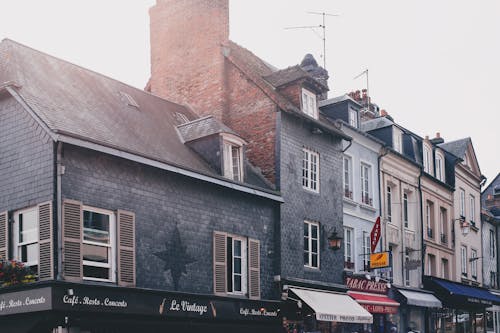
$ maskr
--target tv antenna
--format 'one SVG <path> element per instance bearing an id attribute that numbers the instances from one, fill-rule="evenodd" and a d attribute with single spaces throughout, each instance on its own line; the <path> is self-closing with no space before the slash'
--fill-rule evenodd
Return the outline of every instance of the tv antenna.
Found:
<path id="1" fill-rule="evenodd" d="M 332 17 L 340 16 L 337 14 L 332 14 L 324 12 L 306 12 L 309 14 L 317 15 L 321 15 L 322 17 L 322 24 L 318 25 L 308 26 L 304 26 L 288 27 L 284 28 L 285 30 L 300 29 L 311 29 L 323 42 L 323 68 L 326 69 L 326 18 L 327 16 Z M 314 29 L 316 29 L 318 28 L 322 29 L 322 36 L 318 34 L 318 32 Z"/>
<path id="2" fill-rule="evenodd" d="M 369 82 L 369 73 L 368 68 L 353 78 L 353 80 L 355 80 L 360 77 L 364 75 L 366 75 L 366 84 L 367 102 L 367 110 L 370 111 L 370 107 Z"/>

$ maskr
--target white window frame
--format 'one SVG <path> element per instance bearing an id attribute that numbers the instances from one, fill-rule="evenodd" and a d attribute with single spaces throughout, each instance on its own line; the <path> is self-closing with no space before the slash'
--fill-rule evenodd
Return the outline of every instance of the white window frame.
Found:
<path id="1" fill-rule="evenodd" d="M 227 137 L 224 137 L 223 142 L 223 158 L 224 168 L 223 166 L 224 177 L 237 181 L 243 182 L 244 173 L 243 170 L 243 153 L 242 144 L 228 139 Z M 238 154 L 237 159 L 237 164 L 235 164 L 235 160 L 234 151 L 237 151 Z M 235 167 L 238 168 L 235 173 Z"/>
<path id="2" fill-rule="evenodd" d="M 116 221 L 116 217 L 115 213 L 111 211 L 93 207 L 89 206 L 82 206 L 82 215 L 84 211 L 88 211 L 106 215 L 110 216 L 109 217 L 109 233 L 110 231 L 109 239 L 110 237 L 109 244 L 104 244 L 102 243 L 89 241 L 84 239 L 84 235 L 82 235 L 82 245 L 85 244 L 104 247 L 108 249 L 108 253 L 109 263 L 103 263 L 95 262 L 87 260 L 83 260 L 83 252 L 82 254 L 82 275 L 84 280 L 94 281 L 111 282 L 116 282 L 116 272 L 117 264 L 116 259 L 117 247 L 116 234 L 117 228 Z M 83 266 L 89 266 L 105 268 L 109 268 L 109 279 L 105 279 L 90 277 L 85 277 L 84 274 Z M 82 231 L 84 228 L 82 224 Z"/>
<path id="3" fill-rule="evenodd" d="M 402 153 L 402 131 L 399 129 L 395 127 L 394 126 L 393 133 L 393 146 L 394 150 L 398 152 L 398 153 Z"/>
<path id="4" fill-rule="evenodd" d="M 467 247 L 463 245 L 461 247 L 461 272 L 462 276 L 467 276 L 467 265 L 468 267 L 467 260 Z"/>
<path id="5" fill-rule="evenodd" d="M 431 150 L 428 146 L 428 145 L 424 143 L 423 150 L 423 161 L 424 171 L 429 174 L 432 174 L 431 169 Z"/>
<path id="6" fill-rule="evenodd" d="M 444 235 L 445 239 L 444 240 L 442 236 L 440 236 L 440 238 L 441 243 L 448 243 L 448 225 L 447 221 L 448 211 L 446 208 L 442 207 L 440 207 L 439 212 L 439 217 L 440 221 L 441 234 Z M 444 242 L 442 241 L 445 240 Z"/>
<path id="7" fill-rule="evenodd" d="M 302 88 L 302 111 L 309 116 L 315 119 L 319 119 L 318 118 L 317 97 L 316 94 L 309 90 L 304 88 Z"/>
<path id="8" fill-rule="evenodd" d="M 448 265 L 449 267 L 449 262 L 447 258 L 442 258 L 441 261 L 441 278 L 446 279 L 449 275 L 449 270 Z"/>
<path id="9" fill-rule="evenodd" d="M 39 223 L 38 210 L 36 206 L 17 211 L 14 213 L 13 236 L 14 243 L 13 246 L 13 258 L 17 260 L 17 261 L 21 261 L 21 252 L 20 247 L 27 246 L 37 244 L 37 260 L 24 262 L 25 266 L 33 267 L 34 266 L 38 266 L 39 262 Z M 33 212 L 35 215 L 36 223 L 37 227 L 34 229 L 28 229 L 36 234 L 36 240 L 27 241 L 21 242 L 19 240 L 19 215 L 23 215 L 29 212 Z"/>
<path id="10" fill-rule="evenodd" d="M 357 111 L 351 108 L 349 108 L 349 123 L 352 127 L 357 128 L 358 128 L 358 115 Z"/>
<path id="11" fill-rule="evenodd" d="M 491 229 L 489 231 L 489 239 L 490 243 L 489 246 L 490 256 L 491 258 L 495 258 L 496 256 L 496 242 L 495 231 Z"/>
<path id="12" fill-rule="evenodd" d="M 365 233 L 363 233 L 363 266 L 365 270 L 366 270 L 370 269 L 369 265 L 370 261 L 371 248 L 371 244 L 370 235 L 365 235 Z"/>
<path id="13" fill-rule="evenodd" d="M 435 223 L 433 223 L 434 216 L 434 203 L 428 200 L 426 200 L 426 215 L 427 237 L 430 238 L 435 239 L 435 231 L 433 227 L 434 226 L 435 228 Z M 429 234 L 429 230 L 430 230 L 432 234 L 432 238 Z"/>
<path id="14" fill-rule="evenodd" d="M 435 169 L 436 167 L 436 178 L 444 182 L 444 160 L 443 156 L 440 153 L 436 153 L 436 160 L 435 165 L 436 163 Z"/>
<path id="15" fill-rule="evenodd" d="M 344 197 L 348 198 L 352 200 L 354 196 L 353 189 L 353 176 L 352 159 L 349 155 L 344 155 L 343 160 L 343 175 L 344 193 Z"/>
<path id="16" fill-rule="evenodd" d="M 470 221 L 475 223 L 476 222 L 475 219 L 475 198 L 471 193 L 469 197 L 470 207 Z"/>
<path id="17" fill-rule="evenodd" d="M 360 173 L 361 187 L 361 202 L 366 205 L 371 206 L 373 206 L 372 189 L 372 169 L 371 165 L 363 162 L 361 162 L 360 165 L 360 169 L 361 175 Z"/>
<path id="18" fill-rule="evenodd" d="M 231 250 L 232 256 L 231 258 L 227 257 L 226 259 L 231 261 L 232 271 L 227 273 L 231 274 L 230 275 L 232 280 L 232 291 L 227 291 L 228 294 L 239 295 L 243 295 L 247 294 L 248 282 L 248 267 L 247 269 L 248 261 L 247 238 L 239 236 L 233 235 L 228 234 L 226 238 L 226 243 L 228 238 L 231 238 Z M 241 256 L 239 257 L 241 260 L 241 273 L 236 273 L 234 270 L 235 265 L 234 264 L 235 257 L 234 253 L 235 241 L 241 242 Z M 241 291 L 234 291 L 234 278 L 237 274 L 241 276 Z"/>
<path id="19" fill-rule="evenodd" d="M 313 151 L 305 148 L 303 148 L 302 171 L 302 184 L 303 188 L 309 190 L 313 192 L 319 193 L 320 189 L 320 181 L 319 183 L 320 175 L 320 157 L 319 153 Z"/>
<path id="20" fill-rule="evenodd" d="M 390 222 L 392 222 L 392 187 L 389 185 L 387 185 L 386 188 L 386 208 L 387 220 Z"/>
<path id="21" fill-rule="evenodd" d="M 459 202 L 460 215 L 464 217 L 465 217 L 465 190 L 461 188 L 459 190 L 460 195 Z"/>
<path id="22" fill-rule="evenodd" d="M 354 228 L 344 227 L 344 256 L 345 262 L 349 262 L 353 264 L 353 269 L 348 269 L 350 270 L 354 270 L 356 266 L 355 265 L 354 244 Z"/>
<path id="23" fill-rule="evenodd" d="M 403 193 L 403 209 L 402 213 L 403 217 L 403 224 L 405 228 L 409 228 L 409 209 L 408 202 L 409 204 L 408 197 L 408 193 L 404 192 Z"/>
<path id="24" fill-rule="evenodd" d="M 478 275 L 477 264 L 478 259 L 476 259 L 470 261 L 471 267 L 471 277 L 476 280 L 477 280 Z M 477 250 L 471 248 L 471 258 L 469 259 L 477 258 Z"/>
<path id="25" fill-rule="evenodd" d="M 304 221 L 304 227 L 308 230 L 307 236 L 304 232 L 304 244 L 308 243 L 307 244 L 307 252 L 304 246 L 304 254 L 307 254 L 307 261 L 304 262 L 304 266 L 310 268 L 319 269 L 320 265 L 320 226 L 318 222 L 308 221 Z M 313 265 L 313 255 L 317 255 L 317 261 L 316 266 Z M 316 241 L 317 245 L 316 247 L 317 251 L 315 253 L 313 250 L 313 242 Z M 313 235 L 312 228 L 313 230 L 313 226 L 316 226 L 316 235 Z"/>

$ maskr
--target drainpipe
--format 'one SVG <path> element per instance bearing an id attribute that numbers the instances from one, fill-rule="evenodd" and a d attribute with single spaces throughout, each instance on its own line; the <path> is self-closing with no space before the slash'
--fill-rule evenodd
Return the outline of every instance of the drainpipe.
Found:
<path id="1" fill-rule="evenodd" d="M 382 224 L 383 220 L 382 219 L 382 211 L 383 191 L 383 187 L 381 181 L 381 170 L 380 166 L 381 162 L 381 158 L 388 154 L 388 150 L 385 145 L 381 147 L 377 160 L 377 164 L 378 170 L 377 174 L 378 178 L 379 198 L 379 216 Z M 382 243 L 386 241 L 387 235 L 387 229 L 384 220 L 384 237 L 382 241 L 380 243 L 380 248 L 383 252 L 383 248 Z"/>
<path id="2" fill-rule="evenodd" d="M 56 169 L 57 174 L 56 181 L 57 211 L 57 229 L 58 255 L 57 276 L 57 280 L 62 280 L 62 200 L 61 181 L 61 177 L 63 173 L 63 167 L 61 163 L 62 157 L 62 153 L 63 143 L 59 141 L 57 144 Z"/>
<path id="3" fill-rule="evenodd" d="M 420 173 L 418 178 L 418 182 L 419 204 L 420 226 L 421 236 L 421 270 L 421 285 L 423 284 L 425 268 L 425 254 L 424 233 L 424 229 L 423 224 L 424 226 L 423 215 L 423 204 L 422 199 L 423 199 L 421 183 L 421 178 L 423 174 L 423 171 L 421 166 L 420 169 Z"/>

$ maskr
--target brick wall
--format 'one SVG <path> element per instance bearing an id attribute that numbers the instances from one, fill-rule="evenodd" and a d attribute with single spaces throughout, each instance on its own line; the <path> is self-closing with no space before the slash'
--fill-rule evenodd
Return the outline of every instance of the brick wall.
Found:
<path id="1" fill-rule="evenodd" d="M 172 243 L 172 235 L 177 225 L 183 245 L 192 262 L 185 267 L 186 274 L 181 275 L 178 291 L 209 294 L 213 292 L 212 267 L 212 239 L 213 231 L 221 231 L 261 240 L 261 278 L 262 298 L 271 298 L 277 292 L 273 282 L 274 268 L 273 252 L 274 248 L 274 230 L 278 205 L 272 201 L 261 199 L 257 197 L 114 157 L 71 146 L 65 145 L 63 163 L 67 169 L 62 179 L 62 192 L 63 198 L 79 200 L 87 205 L 110 210 L 123 209 L 136 212 L 136 224 L 137 287 L 170 290 L 174 289 L 171 274 L 165 269 L 166 263 L 153 254 L 164 250 Z M 167 266 L 178 265 L 183 256 L 176 252 Z"/>
<path id="2" fill-rule="evenodd" d="M 329 234 L 335 228 L 342 236 L 342 166 L 341 141 L 326 134 L 312 134 L 310 128 L 300 120 L 285 113 L 281 113 L 281 134 L 280 141 L 281 169 L 280 173 L 283 198 L 285 202 L 282 207 L 281 218 L 281 273 L 283 277 L 291 277 L 326 282 L 342 283 L 343 249 L 334 252 L 328 248 L 326 241 Z M 303 253 L 303 226 L 304 220 L 319 222 L 322 230 L 320 245 L 320 270 L 304 268 Z M 302 173 L 303 147 L 310 149 L 320 154 L 320 193 L 313 193 L 302 188 Z"/>
<path id="3" fill-rule="evenodd" d="M 20 209 L 53 199 L 54 191 L 54 146 L 51 139 L 35 121 L 13 97 L 0 99 L 0 211 Z"/>

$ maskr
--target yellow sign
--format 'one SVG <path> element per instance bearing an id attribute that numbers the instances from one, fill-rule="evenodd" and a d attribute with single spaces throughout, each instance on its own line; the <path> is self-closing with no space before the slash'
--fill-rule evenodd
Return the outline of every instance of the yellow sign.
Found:
<path id="1" fill-rule="evenodd" d="M 370 269 L 390 267 L 390 259 L 389 252 L 379 252 L 381 253 L 376 253 L 370 254 Z"/>

